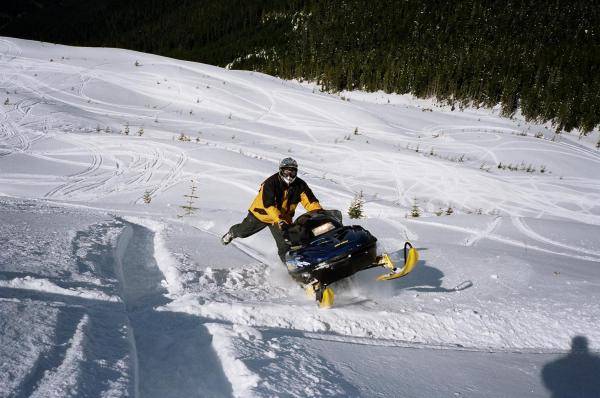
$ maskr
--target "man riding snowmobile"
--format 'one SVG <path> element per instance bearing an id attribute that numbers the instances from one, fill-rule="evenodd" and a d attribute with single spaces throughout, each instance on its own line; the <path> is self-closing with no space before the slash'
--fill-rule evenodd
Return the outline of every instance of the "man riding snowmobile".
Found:
<path id="1" fill-rule="evenodd" d="M 253 235 L 268 226 L 277 245 L 279 258 L 285 263 L 285 255 L 289 248 L 289 244 L 284 237 L 284 232 L 293 219 L 296 207 L 300 202 L 307 211 L 322 210 L 321 205 L 305 181 L 297 177 L 298 165 L 294 158 L 286 157 L 279 163 L 279 171 L 268 178 L 261 185 L 259 191 L 249 208 L 248 214 L 241 223 L 232 226 L 229 230 L 221 239 L 223 244 L 227 245 L 235 238 L 243 238 Z"/>
<path id="2" fill-rule="evenodd" d="M 320 307 L 327 308 L 333 306 L 334 294 L 329 285 L 362 270 L 380 266 L 387 269 L 387 273 L 376 278 L 381 281 L 396 279 L 409 274 L 418 262 L 418 252 L 406 241 L 404 248 L 404 265 L 398 269 L 387 253 L 377 254 L 376 246 L 377 239 L 361 226 L 343 226 L 340 211 L 323 209 L 305 181 L 297 177 L 298 165 L 293 158 L 285 158 L 280 162 L 279 172 L 266 179 L 261 186 L 258 194 L 250 206 L 248 214 L 241 223 L 232 226 L 220 240 L 225 246 L 235 238 L 246 238 L 268 226 L 277 244 L 279 258 L 286 265 L 289 274 L 305 288 L 308 294 L 314 296 Z M 295 210 L 299 202 L 308 211 L 292 223 Z"/>

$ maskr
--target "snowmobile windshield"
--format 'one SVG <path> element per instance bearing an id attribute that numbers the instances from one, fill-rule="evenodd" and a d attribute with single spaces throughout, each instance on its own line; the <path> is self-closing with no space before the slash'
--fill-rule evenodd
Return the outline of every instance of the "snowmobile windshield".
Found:
<path id="1" fill-rule="evenodd" d="M 314 237 L 321 235 L 334 229 L 335 229 L 335 225 L 331 222 L 327 222 L 317 227 L 312 229 L 312 233 Z"/>
<path id="2" fill-rule="evenodd" d="M 313 238 L 324 235 L 343 226 L 341 220 L 341 213 L 336 210 L 320 210 L 312 212 L 306 213 L 299 216 L 288 230 L 289 239 L 293 243 L 292 246 L 308 244 Z"/>

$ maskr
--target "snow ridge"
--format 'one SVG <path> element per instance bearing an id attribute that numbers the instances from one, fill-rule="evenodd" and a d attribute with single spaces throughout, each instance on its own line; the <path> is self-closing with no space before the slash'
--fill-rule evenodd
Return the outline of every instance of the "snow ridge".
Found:
<path id="1" fill-rule="evenodd" d="M 31 397 L 65 396 L 66 395 L 76 396 L 82 392 L 78 390 L 78 380 L 81 369 L 81 362 L 86 359 L 83 354 L 83 348 L 85 336 L 85 330 L 89 322 L 89 317 L 85 314 L 77 326 L 75 333 L 69 342 L 65 357 L 59 367 L 54 370 L 46 372 L 38 384 Z"/>
<path id="2" fill-rule="evenodd" d="M 42 278 L 35 278 L 31 276 L 26 276 L 21 278 L 16 278 L 6 281 L 0 279 L 0 287 L 3 287 L 15 289 L 26 289 L 30 290 L 76 297 L 113 302 L 120 302 L 120 297 L 113 295 L 108 295 L 100 291 L 94 291 L 89 289 L 77 288 L 63 288 L 51 282 L 50 280 Z"/>
<path id="3" fill-rule="evenodd" d="M 260 378 L 246 367 L 243 361 L 237 357 L 238 351 L 232 338 L 238 335 L 239 326 L 229 327 L 220 324 L 210 323 L 206 325 L 212 336 L 213 345 L 223 367 L 224 371 L 232 385 L 234 397 L 239 398 L 254 397 L 256 394 L 253 389 L 258 386 Z M 260 332 L 254 329 L 245 328 L 245 331 L 250 331 L 255 339 L 261 339 Z"/>

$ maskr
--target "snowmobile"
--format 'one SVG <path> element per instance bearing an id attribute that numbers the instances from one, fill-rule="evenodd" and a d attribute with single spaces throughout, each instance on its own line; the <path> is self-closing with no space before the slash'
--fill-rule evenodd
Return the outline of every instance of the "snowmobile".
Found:
<path id="1" fill-rule="evenodd" d="M 344 278 L 348 277 L 360 271 L 380 266 L 385 268 L 389 271 L 376 278 L 380 281 L 396 279 L 405 276 L 411 272 L 417 264 L 419 256 L 417 250 L 407 241 L 404 246 L 404 265 L 398 269 L 387 253 L 378 255 L 376 245 L 377 240 L 369 231 L 358 225 L 346 226 L 342 225 L 342 213 L 337 210 L 319 210 L 302 214 L 284 232 L 284 237 L 290 246 L 285 258 L 288 271 L 292 278 L 301 284 L 309 295 L 313 295 L 321 308 L 328 308 L 333 305 L 334 297 L 333 291 L 329 285 Z"/>

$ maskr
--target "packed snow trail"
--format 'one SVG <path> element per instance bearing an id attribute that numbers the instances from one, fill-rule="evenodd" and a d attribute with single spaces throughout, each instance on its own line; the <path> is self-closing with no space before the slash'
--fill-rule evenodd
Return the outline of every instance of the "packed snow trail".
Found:
<path id="1" fill-rule="evenodd" d="M 126 222 L 117 247 L 118 269 L 122 287 L 122 296 L 133 332 L 133 341 L 137 358 L 136 389 L 139 397 L 194 397 L 199 396 L 226 397 L 231 395 L 231 386 L 211 345 L 211 335 L 198 317 L 186 314 L 163 311 L 157 311 L 156 307 L 168 303 L 167 291 L 161 284 L 164 278 L 157 265 L 154 256 L 153 233 L 144 227 Z"/>
<path id="2" fill-rule="evenodd" d="M 119 297 L 115 269 L 114 249 L 122 224 L 101 213 L 80 212 L 54 205 L 28 201 L 13 201 L 0 198 L 0 232 L 2 247 L 0 254 L 0 338 L 0 397 L 94 396 L 116 396 L 133 395 L 132 357 L 129 337 L 129 324 L 124 306 Z"/>
<path id="3" fill-rule="evenodd" d="M 0 338 L 3 359 L 0 396 L 30 397 L 67 396 L 119 396 L 129 394 L 138 397 L 231 397 L 231 385 L 212 346 L 212 337 L 200 318 L 187 314 L 156 310 L 157 306 L 167 304 L 166 290 L 162 285 L 164 277 L 156 265 L 154 254 L 154 233 L 139 225 L 94 213 L 77 211 L 40 203 L 2 200 L 0 210 L 2 236 L 12 238 L 3 242 L 3 251 L 0 257 L 0 311 L 3 315 Z M 15 333 L 25 333 L 29 327 L 33 341 L 40 340 L 29 349 L 20 341 L 11 341 Z M 36 262 L 45 263 L 45 267 L 36 268 Z M 64 227 L 71 231 L 63 236 Z M 48 325 L 41 328 L 40 320 Z"/>

